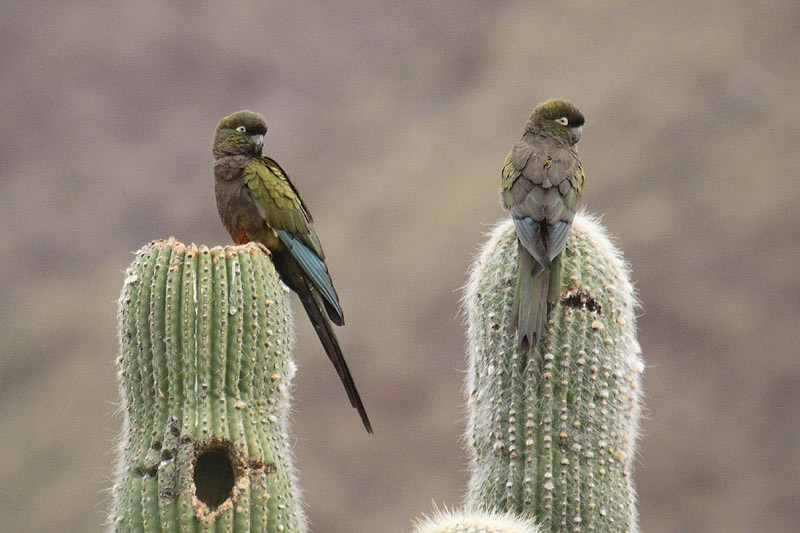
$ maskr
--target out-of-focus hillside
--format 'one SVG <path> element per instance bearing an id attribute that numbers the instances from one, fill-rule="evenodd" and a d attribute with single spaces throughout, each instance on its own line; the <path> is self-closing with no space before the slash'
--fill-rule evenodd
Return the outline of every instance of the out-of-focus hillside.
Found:
<path id="1" fill-rule="evenodd" d="M 458 304 L 466 270 L 489 225 L 503 215 L 498 199 L 499 169 L 535 103 L 551 96 L 569 97 L 588 117 L 579 149 L 588 175 L 584 203 L 604 220 L 631 262 L 642 304 L 640 339 L 648 366 L 645 376 L 647 411 L 635 474 L 642 531 L 790 531 L 800 522 L 800 361 L 795 337 L 800 325 L 800 217 L 797 206 L 800 127 L 800 4 L 793 2 L 682 2 L 627 5 L 602 2 L 310 2 L 206 4 L 149 0 L 117 6 L 87 2 L 6 2 L 0 20 L 0 215 L 0 531 L 96 531 L 104 520 L 119 418 L 115 413 L 116 299 L 132 252 L 149 240 L 173 235 L 186 242 L 227 244 L 213 200 L 210 141 L 217 119 L 239 108 L 262 111 L 270 125 L 265 148 L 288 170 L 313 212 L 349 324 L 337 332 L 377 432 L 366 436 L 304 315 L 297 312 L 296 456 L 310 520 L 316 532 L 409 531 L 411 520 L 437 504 L 458 505 L 466 477 L 462 442 L 463 321 Z"/>

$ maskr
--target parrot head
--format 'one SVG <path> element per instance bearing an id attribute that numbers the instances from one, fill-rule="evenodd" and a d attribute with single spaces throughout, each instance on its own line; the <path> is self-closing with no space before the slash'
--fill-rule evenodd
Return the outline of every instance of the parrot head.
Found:
<path id="1" fill-rule="evenodd" d="M 220 120 L 215 131 L 213 152 L 228 155 L 240 155 L 257 156 L 261 154 L 264 136 L 267 131 L 267 125 L 263 116 L 257 113 L 246 110 L 242 110 L 225 117 Z"/>
<path id="2" fill-rule="evenodd" d="M 526 132 L 560 139 L 570 145 L 575 145 L 580 138 L 585 120 L 581 112 L 570 103 L 561 99 L 551 99 L 536 105 L 526 126 Z"/>

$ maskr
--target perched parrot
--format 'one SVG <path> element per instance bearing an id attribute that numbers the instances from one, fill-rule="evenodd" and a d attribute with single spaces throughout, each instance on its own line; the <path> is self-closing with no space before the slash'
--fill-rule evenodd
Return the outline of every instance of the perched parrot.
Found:
<path id="1" fill-rule="evenodd" d="M 524 353 L 534 349 L 541 338 L 549 310 L 557 303 L 560 296 L 561 255 L 579 203 L 584 182 L 584 173 L 575 146 L 581 135 L 584 117 L 571 103 L 559 99 L 550 99 L 536 106 L 527 122 L 522 139 L 513 146 L 505 161 L 502 173 L 502 204 L 509 210 L 514 223 L 519 245 L 518 274 L 511 320 L 512 328 L 516 331 L 518 350 Z"/>
<path id="2" fill-rule="evenodd" d="M 255 242 L 272 256 L 272 261 L 282 281 L 298 295 L 330 360 L 333 364 L 346 390 L 352 406 L 356 408 L 367 431 L 373 433 L 371 425 L 330 323 L 344 325 L 343 313 L 325 262 L 325 257 L 319 240 L 314 230 L 312 216 L 285 172 L 275 161 L 262 155 L 263 140 L 267 127 L 264 116 L 244 109 L 221 119 L 216 128 L 213 147 L 216 202 L 222 222 L 236 244 Z"/>

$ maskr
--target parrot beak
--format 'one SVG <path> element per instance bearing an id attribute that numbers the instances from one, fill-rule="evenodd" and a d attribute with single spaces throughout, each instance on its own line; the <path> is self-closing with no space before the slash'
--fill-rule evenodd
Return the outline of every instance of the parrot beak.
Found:
<path id="1" fill-rule="evenodd" d="M 575 140 L 574 142 L 577 143 L 579 140 L 581 136 L 582 132 L 582 125 L 570 128 L 571 131 Z"/>
<path id="2" fill-rule="evenodd" d="M 264 135 L 263 134 L 260 134 L 256 135 L 251 135 L 251 138 L 254 144 L 256 145 L 257 151 L 261 151 L 263 144 Z"/>

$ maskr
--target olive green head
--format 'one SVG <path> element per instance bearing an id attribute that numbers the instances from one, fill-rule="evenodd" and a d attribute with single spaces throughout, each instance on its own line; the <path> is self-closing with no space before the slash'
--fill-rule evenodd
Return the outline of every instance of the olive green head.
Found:
<path id="1" fill-rule="evenodd" d="M 267 131 L 267 123 L 261 114 L 246 110 L 241 110 L 223 118 L 219 121 L 215 133 L 213 150 L 215 154 L 226 155 L 241 155 L 256 156 L 261 154 L 264 136 Z"/>
<path id="2" fill-rule="evenodd" d="M 580 138 L 585 120 L 581 112 L 570 103 L 561 99 L 551 99 L 536 105 L 526 125 L 526 133 L 558 138 L 570 145 L 576 144 Z"/>

